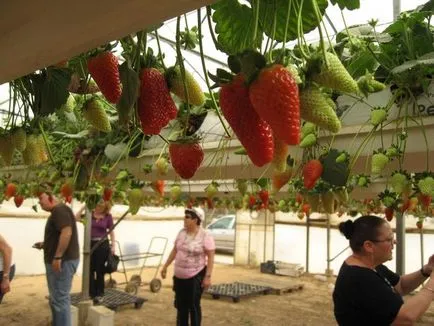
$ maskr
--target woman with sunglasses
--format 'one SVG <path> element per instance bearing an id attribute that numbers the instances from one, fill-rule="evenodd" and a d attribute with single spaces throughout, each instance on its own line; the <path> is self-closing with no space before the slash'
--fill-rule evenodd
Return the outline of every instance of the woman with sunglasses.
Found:
<path id="1" fill-rule="evenodd" d="M 214 239 L 201 226 L 205 217 L 204 211 L 198 207 L 185 209 L 184 227 L 178 234 L 173 248 L 166 262 L 162 268 L 161 273 L 162 278 L 165 279 L 167 274 L 167 267 L 175 260 L 173 283 L 173 289 L 175 293 L 175 300 L 174 304 L 177 311 L 177 320 L 176 325 L 181 326 L 188 326 L 191 320 L 191 326 L 200 326 L 202 316 L 200 302 L 203 290 L 208 288 L 211 284 L 211 276 L 213 271 L 215 247 Z"/>
<path id="2" fill-rule="evenodd" d="M 393 231 L 387 221 L 377 216 L 363 216 L 353 221 L 349 220 L 339 224 L 339 230 L 349 240 L 353 254 L 346 259 L 342 265 L 337 278 L 333 295 L 335 317 L 339 325 L 412 325 L 429 307 L 434 298 L 434 255 L 430 257 L 428 263 L 419 270 L 410 274 L 399 276 L 382 264 L 392 259 L 392 252 L 395 243 Z M 417 294 L 409 298 L 404 303 L 402 296 L 410 293 L 427 280 L 428 281 Z"/>

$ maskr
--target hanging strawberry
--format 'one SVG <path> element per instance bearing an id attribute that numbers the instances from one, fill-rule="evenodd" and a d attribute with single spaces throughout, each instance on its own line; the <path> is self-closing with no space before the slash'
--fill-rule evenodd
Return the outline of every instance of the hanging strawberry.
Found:
<path id="1" fill-rule="evenodd" d="M 381 174 L 389 161 L 389 159 L 383 150 L 378 150 L 378 151 L 374 151 L 374 153 L 371 158 L 371 173 L 375 175 L 377 175 Z"/>
<path id="2" fill-rule="evenodd" d="M 145 68 L 141 73 L 140 78 L 141 82 L 140 87 L 140 95 L 138 103 L 138 113 L 140 120 L 143 133 L 146 134 L 158 135 L 161 131 L 169 122 L 171 120 L 175 118 L 177 114 L 177 108 L 170 94 L 164 77 L 157 69 L 151 68 Z"/>
<path id="3" fill-rule="evenodd" d="M 86 120 L 96 129 L 103 132 L 107 133 L 111 131 L 111 125 L 109 119 L 102 103 L 98 97 L 93 97 L 86 102 L 83 108 L 83 115 Z"/>
<path id="4" fill-rule="evenodd" d="M 256 79 L 251 83 L 249 91 L 249 96 L 252 104 L 258 115 L 268 123 L 273 131 L 277 138 L 289 145 L 297 145 L 300 141 L 300 108 L 298 87 L 290 72 L 281 65 L 275 64 L 270 67 L 263 68 Z"/>
<path id="5" fill-rule="evenodd" d="M 170 91 L 181 99 L 186 102 L 187 97 L 185 93 L 185 89 L 180 67 L 179 64 L 175 66 L 167 69 L 166 74 L 166 78 Z M 202 106 L 205 102 L 205 96 L 199 84 L 189 72 L 185 70 L 185 86 L 187 90 L 188 98 L 188 103 L 191 105 Z"/>
<path id="6" fill-rule="evenodd" d="M 112 198 L 113 193 L 113 189 L 109 187 L 105 187 L 103 191 L 103 200 L 106 201 L 110 201 Z"/>
<path id="7" fill-rule="evenodd" d="M 321 162 L 318 160 L 315 159 L 308 161 L 303 168 L 303 175 L 304 187 L 307 189 L 312 189 L 315 185 L 319 178 L 320 178 L 323 171 L 323 167 Z"/>
<path id="8" fill-rule="evenodd" d="M 268 190 L 264 189 L 263 189 L 258 192 L 258 195 L 262 203 L 267 210 L 269 203 L 269 194 Z"/>
<path id="9" fill-rule="evenodd" d="M 176 141 L 170 143 L 169 148 L 170 160 L 173 167 L 180 177 L 184 179 L 188 179 L 192 178 L 200 166 L 204 158 L 204 154 L 202 149 L 197 139 L 192 138 L 188 139 L 179 139 Z"/>
<path id="10" fill-rule="evenodd" d="M 272 134 L 270 126 L 256 113 L 250 101 L 248 93 L 248 89 L 245 83 L 245 79 L 243 75 L 239 74 L 229 83 L 222 86 L 220 92 L 220 104 L 223 114 L 237 137 L 246 150 L 249 157 L 254 165 L 260 167 L 270 162 L 273 158 L 274 146 Z"/>
<path id="11" fill-rule="evenodd" d="M 207 198 L 211 198 L 215 197 L 218 192 L 218 188 L 219 186 L 217 182 L 213 181 L 205 188 L 205 193 L 207 194 Z"/>
<path id="12" fill-rule="evenodd" d="M 10 199 L 10 198 L 15 196 L 17 192 L 17 186 L 13 183 L 8 183 L 6 186 L 5 192 L 4 195 L 6 200 Z"/>
<path id="13" fill-rule="evenodd" d="M 143 203 L 144 197 L 144 195 L 142 189 L 138 188 L 134 188 L 129 191 L 128 195 L 129 207 L 130 212 L 132 215 L 136 215 Z"/>
<path id="14" fill-rule="evenodd" d="M 15 195 L 14 198 L 14 202 L 17 208 L 21 206 L 24 200 L 24 196 L 20 195 Z"/>
<path id="15" fill-rule="evenodd" d="M 119 101 L 121 94 L 121 87 L 119 69 L 118 65 L 118 61 L 116 57 L 113 53 L 107 51 L 101 53 L 94 57 L 89 58 L 87 63 L 88 69 L 93 79 L 94 79 L 102 93 L 107 99 L 110 102 L 115 104 Z"/>
<path id="16" fill-rule="evenodd" d="M 333 133 L 337 133 L 341 127 L 341 123 L 335 111 L 328 103 L 326 99 L 318 87 L 314 86 L 309 87 L 304 89 L 300 92 L 300 109 L 301 117 L 305 120 L 310 122 L 316 125 L 321 128 L 328 130 Z"/>
<path id="17" fill-rule="evenodd" d="M 169 163 L 165 157 L 159 157 L 155 163 L 155 166 L 159 175 L 166 175 L 168 172 Z"/>
<path id="18" fill-rule="evenodd" d="M 182 190 L 180 186 L 181 185 L 175 184 L 171 186 L 170 190 L 171 198 L 173 201 L 177 201 L 180 197 L 182 193 Z"/>
<path id="19" fill-rule="evenodd" d="M 157 181 L 153 181 L 151 184 L 152 189 L 156 192 L 162 197 L 164 196 L 164 192 L 165 182 L 164 180 L 155 180 Z"/>

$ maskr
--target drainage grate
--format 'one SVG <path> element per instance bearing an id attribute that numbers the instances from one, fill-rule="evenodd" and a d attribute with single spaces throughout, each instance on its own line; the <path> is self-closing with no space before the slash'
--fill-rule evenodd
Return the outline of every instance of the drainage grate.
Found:
<path id="1" fill-rule="evenodd" d="M 258 285 L 236 282 L 232 283 L 226 283 L 213 285 L 205 292 L 211 295 L 214 299 L 218 299 L 222 296 L 232 298 L 233 302 L 239 302 L 241 297 L 246 296 L 258 294 L 267 294 L 273 289 L 270 287 Z"/>
<path id="2" fill-rule="evenodd" d="M 138 297 L 119 290 L 113 289 L 107 288 L 109 289 L 105 289 L 105 294 L 103 300 L 101 304 L 108 308 L 112 310 L 116 310 L 120 306 L 130 304 L 134 304 L 135 309 L 139 309 L 147 299 Z M 75 293 L 71 295 L 71 301 L 72 305 L 77 305 L 82 299 L 81 293 Z"/>

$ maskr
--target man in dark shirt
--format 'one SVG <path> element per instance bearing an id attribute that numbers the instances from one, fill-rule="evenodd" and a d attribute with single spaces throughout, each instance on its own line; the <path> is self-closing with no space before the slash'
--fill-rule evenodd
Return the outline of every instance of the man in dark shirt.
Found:
<path id="1" fill-rule="evenodd" d="M 44 192 L 39 197 L 39 201 L 41 208 L 51 213 L 46 223 L 44 238 L 44 242 L 35 244 L 34 247 L 44 250 L 44 259 L 46 270 L 47 281 L 49 292 L 49 301 L 52 314 L 52 326 L 71 326 L 70 293 L 73 278 L 79 263 L 79 251 L 77 229 L 74 215 L 71 209 L 63 203 L 59 202 L 50 194 Z"/>

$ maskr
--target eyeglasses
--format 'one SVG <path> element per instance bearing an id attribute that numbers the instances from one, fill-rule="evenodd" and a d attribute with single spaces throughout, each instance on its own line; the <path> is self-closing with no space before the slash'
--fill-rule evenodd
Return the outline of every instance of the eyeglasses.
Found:
<path id="1" fill-rule="evenodd" d="M 185 214 L 185 216 L 184 217 L 188 219 L 195 219 L 197 218 L 191 215 Z"/>
<path id="2" fill-rule="evenodd" d="M 383 240 L 370 240 L 375 243 L 389 242 L 391 244 L 395 242 L 395 238 L 393 236 L 392 238 L 388 238 Z"/>

